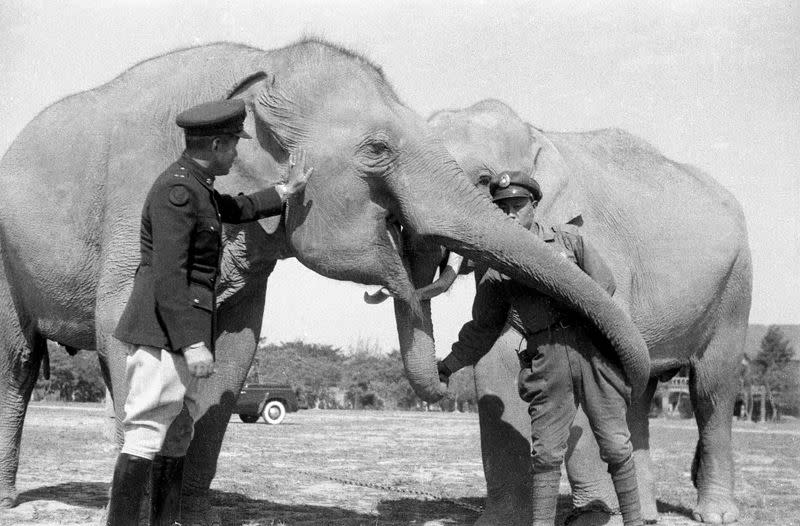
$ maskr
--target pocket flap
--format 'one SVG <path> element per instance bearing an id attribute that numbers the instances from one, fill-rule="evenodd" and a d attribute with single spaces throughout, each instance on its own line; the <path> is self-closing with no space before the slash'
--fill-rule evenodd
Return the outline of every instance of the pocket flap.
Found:
<path id="1" fill-rule="evenodd" d="M 214 303 L 214 295 L 212 290 L 197 284 L 190 284 L 190 296 L 193 307 L 199 308 L 213 313 Z"/>

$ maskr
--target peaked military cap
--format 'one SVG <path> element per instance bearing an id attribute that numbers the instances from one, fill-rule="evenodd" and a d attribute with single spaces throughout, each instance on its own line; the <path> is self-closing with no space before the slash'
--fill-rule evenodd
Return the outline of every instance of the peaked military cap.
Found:
<path id="1" fill-rule="evenodd" d="M 514 172 L 510 171 L 506 171 L 499 174 L 498 180 L 490 185 L 490 191 L 493 202 L 514 197 L 526 197 L 538 202 L 542 197 L 542 193 L 539 184 L 527 173 L 518 171 Z"/>
<path id="2" fill-rule="evenodd" d="M 183 111 L 176 118 L 176 124 L 185 130 L 186 135 L 199 136 L 208 136 L 226 134 L 233 135 L 250 140 L 251 136 L 242 128 L 246 114 L 244 102 L 238 99 L 227 100 L 208 102 L 194 106 Z"/>

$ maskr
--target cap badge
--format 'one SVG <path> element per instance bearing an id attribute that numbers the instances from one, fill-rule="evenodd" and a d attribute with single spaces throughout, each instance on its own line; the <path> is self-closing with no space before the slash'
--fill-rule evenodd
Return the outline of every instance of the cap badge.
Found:
<path id="1" fill-rule="evenodd" d="M 509 186 L 511 181 L 510 177 L 508 173 L 504 173 L 501 177 L 498 183 L 499 188 L 505 188 Z"/>

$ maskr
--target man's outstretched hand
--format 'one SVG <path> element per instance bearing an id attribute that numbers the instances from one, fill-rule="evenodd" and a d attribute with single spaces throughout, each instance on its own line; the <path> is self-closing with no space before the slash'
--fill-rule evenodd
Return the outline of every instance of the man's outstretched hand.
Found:
<path id="1" fill-rule="evenodd" d="M 287 181 L 277 186 L 278 190 L 281 194 L 281 198 L 285 201 L 295 195 L 302 193 L 306 186 L 307 182 L 313 171 L 313 167 L 306 167 L 307 159 L 307 152 L 303 149 L 299 149 L 290 155 L 288 164 Z"/>

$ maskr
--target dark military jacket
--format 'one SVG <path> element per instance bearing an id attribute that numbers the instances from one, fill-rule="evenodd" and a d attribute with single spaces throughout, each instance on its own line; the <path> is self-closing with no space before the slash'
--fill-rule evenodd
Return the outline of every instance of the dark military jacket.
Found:
<path id="1" fill-rule="evenodd" d="M 453 344 L 451 353 L 445 361 L 449 368 L 455 359 L 460 367 L 476 364 L 491 348 L 501 333 L 507 322 L 525 337 L 540 332 L 558 323 L 576 316 L 548 296 L 516 282 L 493 269 L 489 269 L 478 281 L 472 312 L 472 320 L 464 325 L 460 331 L 457 342 Z M 563 257 L 571 260 L 612 295 L 616 288 L 612 273 L 599 254 L 578 235 L 576 226 L 568 225 L 546 227 L 534 222 L 531 231 Z M 459 367 L 450 367 L 453 371 Z"/>
<path id="2" fill-rule="evenodd" d="M 117 339 L 135 345 L 146 345 L 178 352 L 187 345 L 202 342 L 213 352 L 216 311 L 216 288 L 222 251 L 221 222 L 240 223 L 282 213 L 282 201 L 274 187 L 246 195 L 232 196 L 219 194 L 213 187 L 215 177 L 185 154 L 156 179 L 147 196 L 143 207 L 140 234 L 140 262 L 135 275 L 132 293 L 114 333 Z"/>

